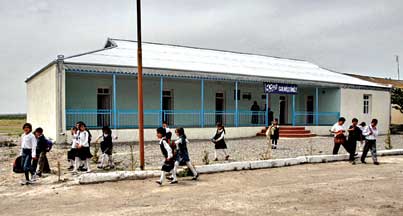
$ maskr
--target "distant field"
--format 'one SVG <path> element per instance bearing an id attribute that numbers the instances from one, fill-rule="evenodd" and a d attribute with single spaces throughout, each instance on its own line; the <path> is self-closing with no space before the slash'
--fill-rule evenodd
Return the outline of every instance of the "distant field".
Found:
<path id="1" fill-rule="evenodd" d="M 10 116 L 10 118 L 6 118 L 2 116 L 0 116 L 0 134 L 3 135 L 12 136 L 16 136 L 22 134 L 22 126 L 26 121 L 25 116 L 21 117 L 22 116 Z"/>

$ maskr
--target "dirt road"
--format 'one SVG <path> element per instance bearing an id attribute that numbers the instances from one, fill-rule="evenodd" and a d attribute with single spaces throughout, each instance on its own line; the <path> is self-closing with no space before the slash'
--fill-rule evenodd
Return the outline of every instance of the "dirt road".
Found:
<path id="1" fill-rule="evenodd" d="M 346 162 L 297 166 L 273 169 L 222 173 L 201 176 L 200 181 L 194 182 L 187 178 L 181 179 L 179 185 L 172 185 L 166 184 L 161 187 L 154 183 L 155 179 L 140 181 L 129 181 L 91 185 L 70 186 L 63 184 L 10 187 L 10 190 L 0 190 L 0 215 L 158 215 L 330 215 L 403 215 L 403 157 L 380 157 L 381 165 L 363 164 L 351 165 Z M 40 208 L 41 204 L 46 207 Z"/>

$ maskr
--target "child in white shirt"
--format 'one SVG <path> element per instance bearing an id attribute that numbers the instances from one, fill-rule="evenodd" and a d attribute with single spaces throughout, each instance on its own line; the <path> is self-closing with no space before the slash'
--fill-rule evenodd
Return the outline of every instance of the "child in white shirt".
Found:
<path id="1" fill-rule="evenodd" d="M 29 173 L 31 172 L 31 177 L 35 174 L 33 169 L 32 171 L 31 167 L 32 159 L 36 159 L 36 154 L 37 140 L 35 136 L 32 132 L 32 125 L 29 123 L 25 123 L 23 126 L 24 133 L 21 138 L 21 147 L 20 156 L 22 156 L 22 160 L 21 161 L 25 176 L 25 181 L 20 182 L 23 185 L 27 185 L 32 183 L 32 182 L 29 177 Z"/>

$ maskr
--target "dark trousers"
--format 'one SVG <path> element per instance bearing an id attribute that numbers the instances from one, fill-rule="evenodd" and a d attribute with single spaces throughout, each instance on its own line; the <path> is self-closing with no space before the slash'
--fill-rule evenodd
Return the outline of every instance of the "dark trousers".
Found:
<path id="1" fill-rule="evenodd" d="M 278 139 L 272 138 L 272 143 L 273 145 L 277 145 L 278 141 Z"/>
<path id="2" fill-rule="evenodd" d="M 353 161 L 355 160 L 355 156 L 354 158 L 356 152 L 357 140 L 351 139 L 348 140 L 349 155 L 350 153 L 349 157 L 349 161 Z"/>
<path id="3" fill-rule="evenodd" d="M 373 162 L 377 162 L 377 157 L 376 144 L 376 140 L 366 140 L 363 151 L 361 159 L 362 162 L 364 162 L 369 150 L 371 150 L 371 154 L 373 161 Z"/>
<path id="4" fill-rule="evenodd" d="M 337 155 L 341 145 L 343 145 L 344 149 L 348 152 L 350 153 L 347 142 L 345 142 L 341 144 L 336 144 L 335 142 L 333 150 L 333 155 Z"/>
<path id="5" fill-rule="evenodd" d="M 24 170 L 26 180 L 28 181 L 29 179 L 29 173 L 31 170 L 32 152 L 32 150 L 30 149 L 23 149 L 22 154 L 22 159 L 21 161 L 23 170 Z"/>

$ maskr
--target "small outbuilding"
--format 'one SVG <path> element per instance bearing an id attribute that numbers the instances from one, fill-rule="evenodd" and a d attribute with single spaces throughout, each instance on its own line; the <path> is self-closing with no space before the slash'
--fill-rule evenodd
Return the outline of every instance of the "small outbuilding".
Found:
<path id="1" fill-rule="evenodd" d="M 221 122 L 226 126 L 229 137 L 239 137 L 252 136 L 275 118 L 279 119 L 280 125 L 303 126 L 317 134 L 328 134 L 329 128 L 340 116 L 344 116 L 349 123 L 355 117 L 362 121 L 368 122 L 373 118 L 379 119 L 380 132 L 386 133 L 390 123 L 390 105 L 390 86 L 372 82 L 344 74 L 331 71 L 306 61 L 245 53 L 145 42 L 143 46 L 144 97 L 145 133 L 145 140 L 155 140 L 155 128 L 161 125 L 161 121 L 167 121 L 172 128 L 180 126 L 187 128 L 187 133 L 194 139 L 204 139 L 212 136 L 216 122 Z M 28 121 L 34 125 L 43 127 L 47 135 L 61 142 L 66 142 L 69 130 L 78 121 L 83 121 L 98 134 L 100 127 L 107 125 L 114 129 L 121 141 L 135 141 L 137 137 L 137 41 L 108 39 L 105 46 L 101 49 L 68 57 L 60 56 L 26 80 L 28 105 L 27 114 Z"/>

